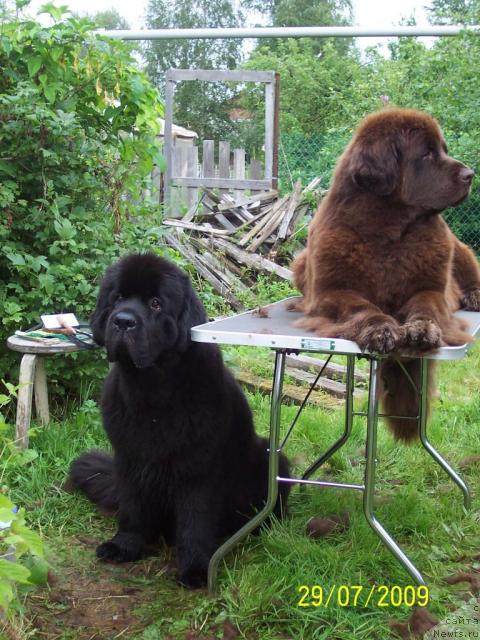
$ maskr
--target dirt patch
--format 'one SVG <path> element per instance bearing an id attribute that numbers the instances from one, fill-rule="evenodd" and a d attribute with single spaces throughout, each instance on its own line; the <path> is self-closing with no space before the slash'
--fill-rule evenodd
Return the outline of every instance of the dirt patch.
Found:
<path id="1" fill-rule="evenodd" d="M 32 592 L 27 601 L 27 616 L 35 632 L 35 638 L 45 638 L 51 640 L 59 638 L 74 638 L 78 640 L 108 640 L 116 638 L 128 638 L 144 629 L 151 621 L 143 615 L 136 614 L 136 610 L 155 598 L 155 591 L 151 584 L 164 574 L 173 574 L 176 568 L 168 554 L 152 557 L 135 564 L 113 565 L 96 562 L 90 539 L 81 543 L 73 538 L 70 542 L 65 558 L 61 558 L 53 570 L 55 579 L 48 590 Z M 172 586 L 175 584 L 172 575 Z"/>
<path id="2" fill-rule="evenodd" d="M 37 629 L 38 636 L 52 639 L 69 630 L 75 630 L 75 638 L 82 640 L 98 638 L 114 638 L 129 631 L 144 627 L 146 620 L 140 620 L 132 613 L 134 609 L 145 602 L 145 593 L 139 588 L 123 585 L 107 577 L 96 576 L 89 578 L 78 576 L 73 582 L 60 577 L 54 588 L 44 596 L 32 596 L 30 600 L 30 617 L 33 627 Z"/>

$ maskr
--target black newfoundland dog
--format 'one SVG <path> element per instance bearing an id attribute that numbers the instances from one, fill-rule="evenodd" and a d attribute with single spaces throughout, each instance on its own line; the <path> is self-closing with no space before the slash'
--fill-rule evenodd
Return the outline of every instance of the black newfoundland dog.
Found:
<path id="1" fill-rule="evenodd" d="M 97 450 L 84 454 L 71 465 L 70 480 L 101 508 L 117 510 L 118 531 L 113 538 L 96 548 L 99 559 L 120 562 L 140 559 L 146 545 L 163 539 L 177 549 L 178 580 L 186 586 L 197 587 L 206 584 L 209 559 L 223 538 L 238 530 L 267 500 L 268 442 L 255 434 L 251 413 L 242 391 L 223 363 L 220 351 L 217 345 L 191 342 L 190 327 L 207 322 L 206 314 L 186 275 L 170 262 L 150 253 L 126 256 L 107 270 L 91 322 L 95 342 L 106 347 L 109 361 L 114 364 L 105 382 L 101 404 L 104 426 L 114 450 L 113 457 Z M 288 497 L 288 486 L 282 485 L 275 513 L 279 517 Z M 282 457 L 280 461 L 280 475 L 288 475 L 288 462 Z"/>

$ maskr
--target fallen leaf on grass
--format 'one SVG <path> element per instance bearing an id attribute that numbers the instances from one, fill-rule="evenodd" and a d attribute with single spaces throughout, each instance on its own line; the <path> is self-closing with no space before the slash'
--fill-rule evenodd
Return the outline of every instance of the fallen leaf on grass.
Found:
<path id="1" fill-rule="evenodd" d="M 480 455 L 471 455 L 466 457 L 459 461 L 458 465 L 460 469 L 465 469 L 476 465 L 480 466 Z"/>
<path id="2" fill-rule="evenodd" d="M 76 536 L 76 539 L 83 544 L 89 546 L 96 546 L 99 544 L 99 540 L 90 536 L 80 534 Z"/>
<path id="3" fill-rule="evenodd" d="M 463 582 L 469 583 L 471 587 L 472 593 L 480 593 L 480 574 L 469 573 L 465 572 L 460 572 L 458 573 L 444 578 L 444 582 L 448 584 L 454 585 Z"/>
<path id="4" fill-rule="evenodd" d="M 240 637 L 239 632 L 237 628 L 232 622 L 227 619 L 224 621 L 223 628 L 223 640 L 235 640 Z"/>
<path id="5" fill-rule="evenodd" d="M 315 539 L 324 537 L 335 531 L 338 532 L 343 532 L 350 526 L 350 517 L 348 512 L 343 512 L 340 514 L 335 514 L 325 518 L 315 517 L 311 518 L 307 523 L 306 528 L 306 535 Z"/>
<path id="6" fill-rule="evenodd" d="M 403 640 L 412 640 L 416 638 L 422 638 L 427 631 L 439 624 L 439 621 L 432 616 L 426 608 L 415 608 L 412 613 L 407 623 L 403 623 L 398 621 L 392 621 L 390 624 L 392 631 Z"/>

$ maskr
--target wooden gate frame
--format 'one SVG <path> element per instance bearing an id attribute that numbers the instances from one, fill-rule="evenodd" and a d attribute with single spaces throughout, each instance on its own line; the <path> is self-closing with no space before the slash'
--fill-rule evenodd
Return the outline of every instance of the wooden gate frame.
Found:
<path id="1" fill-rule="evenodd" d="M 278 179 L 278 142 L 279 128 L 278 121 L 279 99 L 279 74 L 272 71 L 217 70 L 183 69 L 169 69 L 166 73 L 165 102 L 164 153 L 166 162 L 165 183 L 165 204 L 168 211 L 171 203 L 171 186 L 220 188 L 227 189 L 246 189 L 259 190 L 276 188 Z M 208 178 L 181 177 L 173 175 L 172 158 L 173 138 L 172 134 L 173 116 L 173 101 L 176 82 L 195 80 L 214 82 L 257 82 L 265 84 L 265 174 L 264 179 Z"/>

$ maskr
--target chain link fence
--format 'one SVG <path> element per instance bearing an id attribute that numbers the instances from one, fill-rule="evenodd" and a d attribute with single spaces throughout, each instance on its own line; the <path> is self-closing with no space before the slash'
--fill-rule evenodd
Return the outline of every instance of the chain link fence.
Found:
<path id="1" fill-rule="evenodd" d="M 304 186 L 316 176 L 322 176 L 321 188 L 328 188 L 331 176 L 336 160 L 347 144 L 351 136 L 351 131 L 334 131 L 330 134 L 306 136 L 302 133 L 296 133 L 282 134 L 279 146 L 279 187 L 282 194 L 291 191 L 295 182 L 300 179 Z M 480 253 L 480 186 L 476 178 L 470 197 L 458 207 L 446 210 L 444 217 L 458 238 L 470 246 L 476 253 Z"/>

